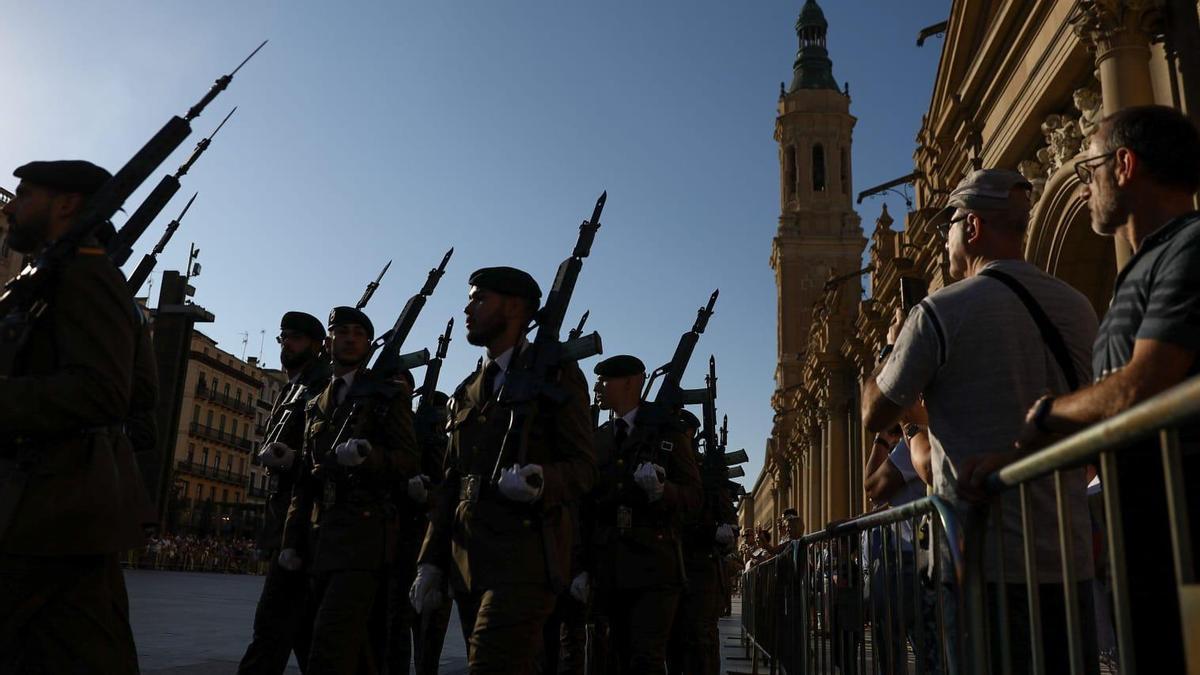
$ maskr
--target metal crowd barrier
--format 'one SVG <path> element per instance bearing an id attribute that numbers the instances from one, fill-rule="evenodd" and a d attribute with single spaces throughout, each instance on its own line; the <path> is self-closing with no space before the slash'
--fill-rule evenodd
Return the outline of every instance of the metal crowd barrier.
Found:
<path id="1" fill-rule="evenodd" d="M 1185 614 L 1191 606 L 1182 600 L 1186 586 L 1196 592 L 1188 509 L 1179 429 L 1200 427 L 1200 376 L 1002 469 L 988 478 L 989 504 L 967 508 L 933 497 L 836 523 L 791 543 L 783 552 L 742 574 L 742 625 L 755 656 L 764 655 L 770 673 L 996 673 L 1158 673 L 1156 654 L 1134 654 L 1127 560 L 1144 552 L 1125 550 L 1117 454 L 1147 452 L 1146 441 L 1157 434 L 1163 468 L 1175 581 Z M 1079 574 L 1078 533 L 1071 523 L 1080 506 L 1082 466 L 1098 463 L 1103 505 L 1104 523 L 1108 586 Z M 1102 651 L 1099 636 L 1111 605 L 1115 637 L 1109 651 Z M 1046 541 L 1053 542 L 1056 574 L 1047 580 Z M 1200 652 L 1200 636 L 1180 634 L 1177 639 Z M 1055 537 L 1042 540 L 1042 558 L 1038 557 L 1037 533 L 1052 527 Z M 906 545 L 905 529 L 915 534 Z"/>

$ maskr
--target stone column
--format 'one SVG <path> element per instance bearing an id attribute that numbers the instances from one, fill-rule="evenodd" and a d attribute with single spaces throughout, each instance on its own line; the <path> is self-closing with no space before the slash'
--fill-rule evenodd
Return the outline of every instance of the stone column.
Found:
<path id="1" fill-rule="evenodd" d="M 1159 31 L 1162 19 L 1162 0 L 1083 0 L 1078 13 L 1072 19 L 1076 33 L 1095 55 L 1095 61 L 1102 90 L 1103 114 L 1108 115 L 1124 108 L 1155 103 L 1149 64 L 1151 41 Z M 1128 260 L 1132 252 L 1124 239 L 1114 238 L 1118 271 Z"/>
<path id="2" fill-rule="evenodd" d="M 827 432 L 830 462 L 827 470 L 830 484 L 828 515 L 829 520 L 844 519 L 850 515 L 849 472 L 850 450 L 846 430 L 846 411 L 840 403 L 828 412 L 824 422 Z"/>

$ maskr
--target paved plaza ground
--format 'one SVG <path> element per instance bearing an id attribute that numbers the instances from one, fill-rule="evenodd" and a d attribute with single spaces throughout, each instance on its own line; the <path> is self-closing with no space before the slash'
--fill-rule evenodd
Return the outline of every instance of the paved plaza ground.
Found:
<path id="1" fill-rule="evenodd" d="M 251 634 L 254 609 L 265 577 L 245 575 L 137 570 L 126 570 L 125 576 L 131 602 L 131 620 L 143 675 L 223 675 L 234 673 Z M 441 674 L 458 675 L 467 673 L 464 645 L 458 626 L 457 616 L 452 616 L 442 656 Z M 721 634 L 725 655 L 736 655 L 737 622 L 733 619 L 722 619 Z M 722 667 L 722 673 L 745 668 L 739 665 Z M 293 662 L 287 673 L 300 673 Z"/>

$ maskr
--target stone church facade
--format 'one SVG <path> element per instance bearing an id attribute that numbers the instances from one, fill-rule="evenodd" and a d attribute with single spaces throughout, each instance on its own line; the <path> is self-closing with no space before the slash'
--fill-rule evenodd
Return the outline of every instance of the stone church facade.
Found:
<path id="1" fill-rule="evenodd" d="M 1034 184 L 1035 203 L 1025 245 L 1025 258 L 1071 284 L 1090 298 L 1099 315 L 1106 309 L 1116 274 L 1129 251 L 1092 232 L 1073 166 L 1102 116 L 1125 107 L 1153 103 L 1177 107 L 1197 119 L 1200 108 L 1200 29 L 1196 0 L 953 0 L 946 23 L 938 27 L 944 35 L 930 106 L 917 133 L 910 183 L 916 196 L 900 231 L 885 206 L 866 239 L 851 205 L 850 135 L 854 124 L 847 92 L 838 90 L 825 47 L 827 23 L 815 0 L 806 0 L 796 27 L 800 43 L 792 85 L 781 93 L 775 137 L 780 146 L 781 214 L 770 257 L 778 288 L 778 362 L 772 406 L 776 414 L 762 473 L 742 504 L 742 525 L 775 530 L 784 508 L 797 508 L 809 531 L 866 509 L 861 473 L 869 440 L 858 417 L 860 383 L 873 367 L 892 313 L 900 304 L 900 279 L 918 276 L 934 291 L 949 282 L 943 242 L 930 222 L 949 192 L 968 171 L 989 166 L 1018 170 Z"/>

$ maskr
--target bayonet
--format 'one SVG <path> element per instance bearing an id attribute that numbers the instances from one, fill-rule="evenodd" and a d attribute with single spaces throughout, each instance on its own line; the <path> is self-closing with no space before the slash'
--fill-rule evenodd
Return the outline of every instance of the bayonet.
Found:
<path id="1" fill-rule="evenodd" d="M 156 265 L 158 255 L 164 251 L 166 246 L 180 225 L 182 220 L 188 211 L 198 195 L 198 191 L 189 200 L 179 215 L 167 225 L 163 234 L 150 253 L 144 255 L 137 267 L 128 279 L 127 286 L 132 294 L 136 295 Z"/>
<path id="2" fill-rule="evenodd" d="M 189 157 L 177 170 L 174 176 L 177 180 L 187 174 L 191 167 L 209 146 L 215 136 L 237 109 L 236 105 L 226 116 L 216 128 L 206 137 L 200 140 Z"/>
<path id="3" fill-rule="evenodd" d="M 581 317 L 576 327 L 570 330 L 568 334 L 568 342 L 579 338 L 582 334 L 583 329 L 589 317 L 590 311 L 585 311 Z"/>
<path id="4" fill-rule="evenodd" d="M 189 122 L 199 116 L 207 106 L 218 95 L 227 88 L 236 73 L 254 56 L 267 44 L 268 40 L 265 40 L 256 48 L 231 72 L 218 78 L 201 100 L 189 109 L 184 119 L 185 121 Z"/>
<path id="5" fill-rule="evenodd" d="M 366 307 L 375 292 L 378 288 L 382 279 L 390 267 L 393 261 L 389 260 L 378 275 L 376 279 L 368 284 L 358 303 L 356 303 L 355 308 L 360 310 Z"/>

